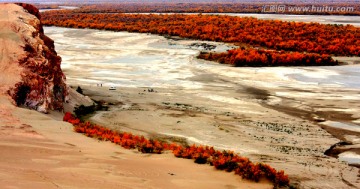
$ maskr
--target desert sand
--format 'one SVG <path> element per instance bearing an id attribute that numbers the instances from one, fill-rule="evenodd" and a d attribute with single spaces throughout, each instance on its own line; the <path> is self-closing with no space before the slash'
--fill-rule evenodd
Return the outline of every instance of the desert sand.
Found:
<path id="1" fill-rule="evenodd" d="M 9 87 L 13 86 L 20 81 L 20 73 L 22 69 L 19 65 L 13 63 L 17 61 L 19 57 L 24 56 L 24 53 L 21 47 L 23 43 L 20 38 L 19 35 L 12 31 L 8 31 L 10 27 L 11 29 L 11 25 L 16 26 L 17 23 L 12 21 L 17 20 L 16 15 L 12 14 L 7 14 L 10 12 L 10 5 L 6 5 L 2 4 L 0 11 L 0 69 L 2 74 L 0 78 L 0 82 L 1 84 L 0 89 L 0 93 L 4 93 Z M 12 8 L 12 12 L 21 10 L 22 8 L 17 6 Z M 23 12 L 22 15 L 20 12 L 19 16 L 23 16 L 27 14 Z M 9 11 L 4 11 L 8 9 Z"/>
<path id="2" fill-rule="evenodd" d="M 272 188 L 271 184 L 265 181 L 256 183 L 244 180 L 233 174 L 215 170 L 211 166 L 194 164 L 191 160 L 177 159 L 171 154 L 156 155 L 142 154 L 136 151 L 127 150 L 108 142 L 101 142 L 73 132 L 72 125 L 61 121 L 54 120 L 54 118 L 28 109 L 14 107 L 5 97 L 1 97 L 0 122 L 0 147 L 1 153 L 0 160 L 0 185 L 4 188 L 32 188 L 37 189 L 66 188 L 190 188 Z"/>

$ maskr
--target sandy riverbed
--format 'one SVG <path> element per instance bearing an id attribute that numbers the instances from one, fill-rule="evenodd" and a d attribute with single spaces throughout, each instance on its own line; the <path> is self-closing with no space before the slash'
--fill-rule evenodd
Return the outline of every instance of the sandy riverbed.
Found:
<path id="1" fill-rule="evenodd" d="M 82 87 L 86 95 L 96 100 L 104 100 L 113 104 L 108 112 L 98 112 L 89 119 L 111 128 L 145 135 L 151 137 L 191 144 L 192 143 L 211 145 L 219 149 L 230 149 L 249 157 L 254 161 L 266 162 L 278 169 L 284 169 L 295 183 L 300 183 L 301 188 L 340 188 L 359 187 L 358 169 L 324 154 L 331 146 L 343 140 L 353 143 L 344 147 L 346 152 L 344 160 L 350 155 L 358 153 L 359 133 L 345 128 L 338 128 L 327 123 L 348 124 L 358 124 L 359 112 L 359 91 L 356 84 L 347 81 L 345 77 L 352 75 L 357 78 L 357 65 L 339 68 L 335 67 L 287 68 L 235 68 L 194 59 L 199 50 L 188 46 L 196 41 L 166 39 L 160 36 L 122 32 L 115 32 L 58 28 L 45 28 L 46 33 L 57 42 L 56 47 L 63 60 L 63 68 L 68 78 L 69 84 Z M 109 86 L 116 86 L 118 90 L 108 91 Z M 316 121 L 328 120 L 321 124 Z M 156 92 L 148 92 L 152 88 Z M 227 46 L 218 45 L 223 49 Z"/>

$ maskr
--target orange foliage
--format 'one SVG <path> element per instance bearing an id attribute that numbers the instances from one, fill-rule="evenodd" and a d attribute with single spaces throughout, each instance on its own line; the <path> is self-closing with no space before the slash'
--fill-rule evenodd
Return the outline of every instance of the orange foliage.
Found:
<path id="1" fill-rule="evenodd" d="M 137 149 L 143 153 L 155 153 L 159 154 L 166 150 L 171 150 L 176 157 L 190 159 L 194 159 L 195 163 L 203 164 L 208 163 L 216 168 L 216 169 L 223 170 L 230 172 L 235 171 L 236 174 L 246 179 L 257 181 L 261 178 L 266 178 L 273 182 L 274 186 L 289 186 L 289 181 L 288 176 L 284 174 L 284 171 L 278 171 L 266 164 L 259 163 L 255 164 L 251 162 L 248 158 L 242 157 L 230 151 L 225 151 L 221 152 L 216 150 L 212 147 L 206 146 L 197 146 L 195 145 L 184 147 L 174 143 L 170 144 L 154 140 L 149 140 L 141 136 L 132 135 L 131 133 L 122 133 L 111 130 L 101 126 L 92 124 L 89 122 L 82 122 L 68 111 L 64 116 L 63 120 L 74 125 L 74 130 L 79 133 L 82 133 L 89 137 L 96 138 L 100 140 L 110 141 L 127 149 Z"/>
<path id="2" fill-rule="evenodd" d="M 77 13 L 156 13 L 225 13 L 261 13 L 264 3 L 256 2 L 234 2 L 230 3 L 224 2 L 166 2 L 159 3 L 155 2 L 144 2 L 138 3 L 134 2 L 108 3 L 102 3 L 99 0 L 98 4 L 94 4 L 86 5 L 79 3 L 69 4 L 67 5 L 80 7 L 79 9 L 73 10 Z M 355 3 L 328 3 L 322 2 L 320 6 L 315 4 L 315 6 L 320 7 L 354 7 L 354 11 L 346 12 L 338 12 L 334 11 L 330 12 L 323 11 L 317 12 L 288 11 L 286 8 L 284 12 L 279 13 L 294 14 L 313 14 L 328 15 L 332 14 L 337 15 L 360 15 L 360 5 Z M 305 7 L 303 6 L 310 7 L 315 3 L 308 4 L 304 4 L 303 2 L 298 3 L 294 1 L 292 4 L 283 2 L 278 4 L 280 5 L 292 7 L 296 6 Z M 53 4 L 48 5 L 40 4 L 39 3 L 38 8 L 59 8 Z M 271 5 L 275 5 L 278 3 L 272 2 Z"/>
<path id="3" fill-rule="evenodd" d="M 330 56 L 326 55 L 321 55 L 313 53 L 309 53 L 289 52 L 264 50 L 250 49 L 240 49 L 232 49 L 225 53 L 202 53 L 197 57 L 199 58 L 207 60 L 221 62 L 219 63 L 231 64 L 235 66 L 249 66 L 253 67 L 276 66 L 328 66 L 338 65 L 338 62 L 333 60 Z"/>
<path id="4" fill-rule="evenodd" d="M 49 25 L 77 28 L 84 28 L 103 29 L 117 31 L 125 31 L 177 36 L 196 39 L 227 42 L 250 45 L 251 46 L 259 46 L 279 50 L 316 53 L 352 56 L 360 56 L 360 28 L 349 25 L 344 26 L 336 25 L 327 25 L 315 23 L 288 22 L 273 20 L 261 20 L 249 17 L 242 17 L 211 15 L 193 15 L 171 14 L 167 15 L 141 14 L 94 14 L 74 13 L 70 11 L 50 11 L 42 14 L 42 24 Z"/>

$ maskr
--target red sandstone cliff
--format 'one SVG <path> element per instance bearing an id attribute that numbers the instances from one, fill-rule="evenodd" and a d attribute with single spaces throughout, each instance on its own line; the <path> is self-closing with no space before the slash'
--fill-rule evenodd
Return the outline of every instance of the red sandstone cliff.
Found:
<path id="1" fill-rule="evenodd" d="M 62 110 L 64 101 L 67 96 L 68 92 L 65 82 L 65 76 L 60 68 L 61 58 L 56 53 L 53 41 L 45 35 L 40 21 L 40 15 L 38 9 L 31 5 L 19 3 L 20 4 L 0 4 L 0 93 L 6 93 L 10 95 L 16 105 L 23 105 L 41 112 L 47 112 L 50 110 Z"/>

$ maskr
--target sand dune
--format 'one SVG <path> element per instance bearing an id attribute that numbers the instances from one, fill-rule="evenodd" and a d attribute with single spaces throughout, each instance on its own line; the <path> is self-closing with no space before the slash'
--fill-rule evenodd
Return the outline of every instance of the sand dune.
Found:
<path id="1" fill-rule="evenodd" d="M 26 109 L 13 107 L 5 97 L 0 97 L 1 108 L 0 113 L 1 117 L 0 122 L 0 149 L 1 153 L 0 160 L 0 185 L 4 188 L 32 188 L 36 189 L 65 188 L 142 188 L 180 188 L 211 188 L 215 189 L 224 188 L 272 188 L 272 184 L 264 181 L 257 183 L 244 180 L 233 174 L 215 170 L 211 166 L 194 164 L 191 160 L 177 159 L 171 154 L 156 155 L 140 154 L 136 151 L 127 150 L 108 142 L 100 142 L 72 131 L 72 125 L 61 121 L 57 121 L 47 115 Z"/>

